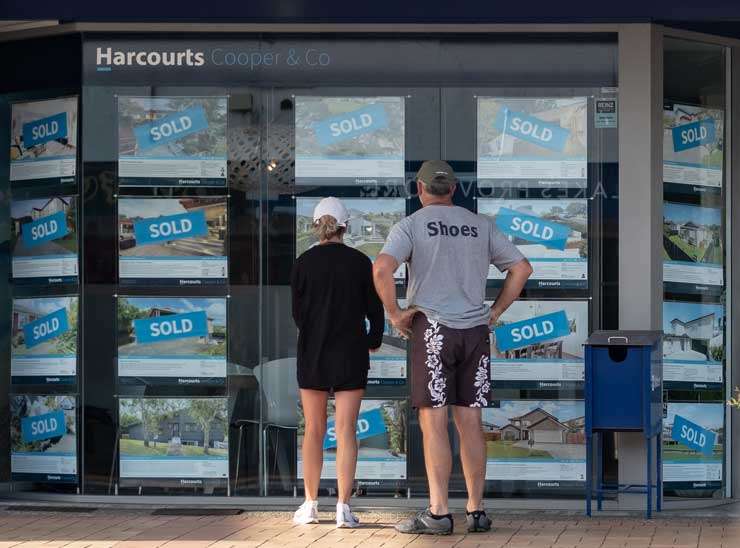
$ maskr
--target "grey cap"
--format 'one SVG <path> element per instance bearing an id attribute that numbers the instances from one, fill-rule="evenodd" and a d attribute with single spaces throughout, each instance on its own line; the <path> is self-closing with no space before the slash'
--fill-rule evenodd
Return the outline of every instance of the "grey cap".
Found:
<path id="1" fill-rule="evenodd" d="M 456 180 L 454 172 L 448 163 L 440 160 L 426 160 L 422 165 L 417 173 L 417 180 L 421 180 L 426 185 L 435 183 L 452 185 L 456 183 Z"/>

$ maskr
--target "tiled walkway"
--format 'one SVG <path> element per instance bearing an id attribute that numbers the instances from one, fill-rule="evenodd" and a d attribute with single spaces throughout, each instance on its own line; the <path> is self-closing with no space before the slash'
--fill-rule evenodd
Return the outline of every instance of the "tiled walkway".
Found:
<path id="1" fill-rule="evenodd" d="M 716 518 L 664 517 L 648 522 L 640 519 L 619 517 L 586 519 L 564 515 L 543 520 L 536 513 L 498 517 L 495 530 L 485 534 L 462 534 L 464 517 L 456 516 L 459 533 L 446 537 L 421 537 L 397 534 L 391 526 L 406 513 L 358 513 L 364 525 L 356 530 L 337 529 L 332 525 L 333 514 L 321 513 L 322 524 L 298 527 L 290 523 L 291 514 L 280 512 L 246 512 L 240 515 L 197 517 L 153 516 L 149 510 L 125 510 L 107 507 L 87 514 L 72 513 L 0 510 L 0 548 L 40 547 L 47 548 L 143 548 L 156 547 L 179 548 L 231 548 L 352 547 L 373 548 L 429 547 L 488 548 L 506 547 L 607 548 L 623 547 L 636 548 L 651 547 L 740 548 L 740 520 L 728 517 Z"/>

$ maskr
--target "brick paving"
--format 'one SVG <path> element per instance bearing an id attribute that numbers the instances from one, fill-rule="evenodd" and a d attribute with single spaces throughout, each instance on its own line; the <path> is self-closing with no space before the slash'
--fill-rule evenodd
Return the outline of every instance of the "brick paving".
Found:
<path id="1" fill-rule="evenodd" d="M 320 525 L 294 526 L 290 521 L 292 514 L 287 512 L 248 512 L 232 516 L 152 516 L 151 511 L 108 508 L 85 514 L 53 512 L 0 510 L 0 548 L 147 548 L 154 547 L 177 548 L 303 548 L 307 547 L 418 548 L 598 548 L 740 548 L 740 519 L 731 517 L 692 518 L 690 513 L 648 521 L 635 517 L 601 517 L 588 519 L 572 515 L 544 515 L 536 512 L 514 515 L 494 515 L 495 528 L 491 533 L 462 534 L 465 516 L 455 515 L 459 533 L 444 537 L 400 535 L 391 527 L 408 512 L 357 512 L 363 524 L 358 530 L 336 529 L 333 524 L 333 514 L 322 512 Z"/>

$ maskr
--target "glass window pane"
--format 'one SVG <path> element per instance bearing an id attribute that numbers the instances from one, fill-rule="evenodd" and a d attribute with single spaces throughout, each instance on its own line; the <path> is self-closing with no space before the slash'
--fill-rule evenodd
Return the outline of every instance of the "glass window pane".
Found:
<path id="1" fill-rule="evenodd" d="M 727 50 L 721 46 L 667 37 L 664 42 L 663 173 L 663 233 L 664 283 L 663 326 L 664 334 L 664 386 L 666 390 L 667 416 L 664 425 L 664 491 L 668 496 L 691 497 L 709 497 L 724 496 L 725 400 L 727 331 L 726 280 L 727 188 L 728 178 L 725 155 Z M 707 449 L 700 453 L 674 424 L 688 421 L 703 433 Z"/>

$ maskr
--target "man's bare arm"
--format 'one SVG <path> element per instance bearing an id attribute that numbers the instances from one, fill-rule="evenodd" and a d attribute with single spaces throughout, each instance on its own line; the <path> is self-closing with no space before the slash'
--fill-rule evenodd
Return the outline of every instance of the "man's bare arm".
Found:
<path id="1" fill-rule="evenodd" d="M 375 288 L 383 304 L 389 319 L 394 327 L 400 331 L 405 336 L 409 337 L 411 320 L 416 311 L 412 309 L 402 309 L 398 306 L 394 274 L 399 265 L 396 259 L 390 255 L 381 253 L 376 259 L 373 266 L 373 276 Z"/>
<path id="2" fill-rule="evenodd" d="M 502 288 L 494 304 L 491 309 L 491 315 L 489 325 L 493 326 L 498 319 L 520 295 L 528 279 L 531 275 L 533 271 L 531 266 L 528 260 L 524 259 L 508 269 L 507 274 Z"/>
<path id="3" fill-rule="evenodd" d="M 389 316 L 397 314 L 400 310 L 397 303 L 395 281 L 393 275 L 399 265 L 395 258 L 390 255 L 381 253 L 376 259 L 373 266 L 373 278 L 376 291 L 382 302 L 385 309 Z"/>

